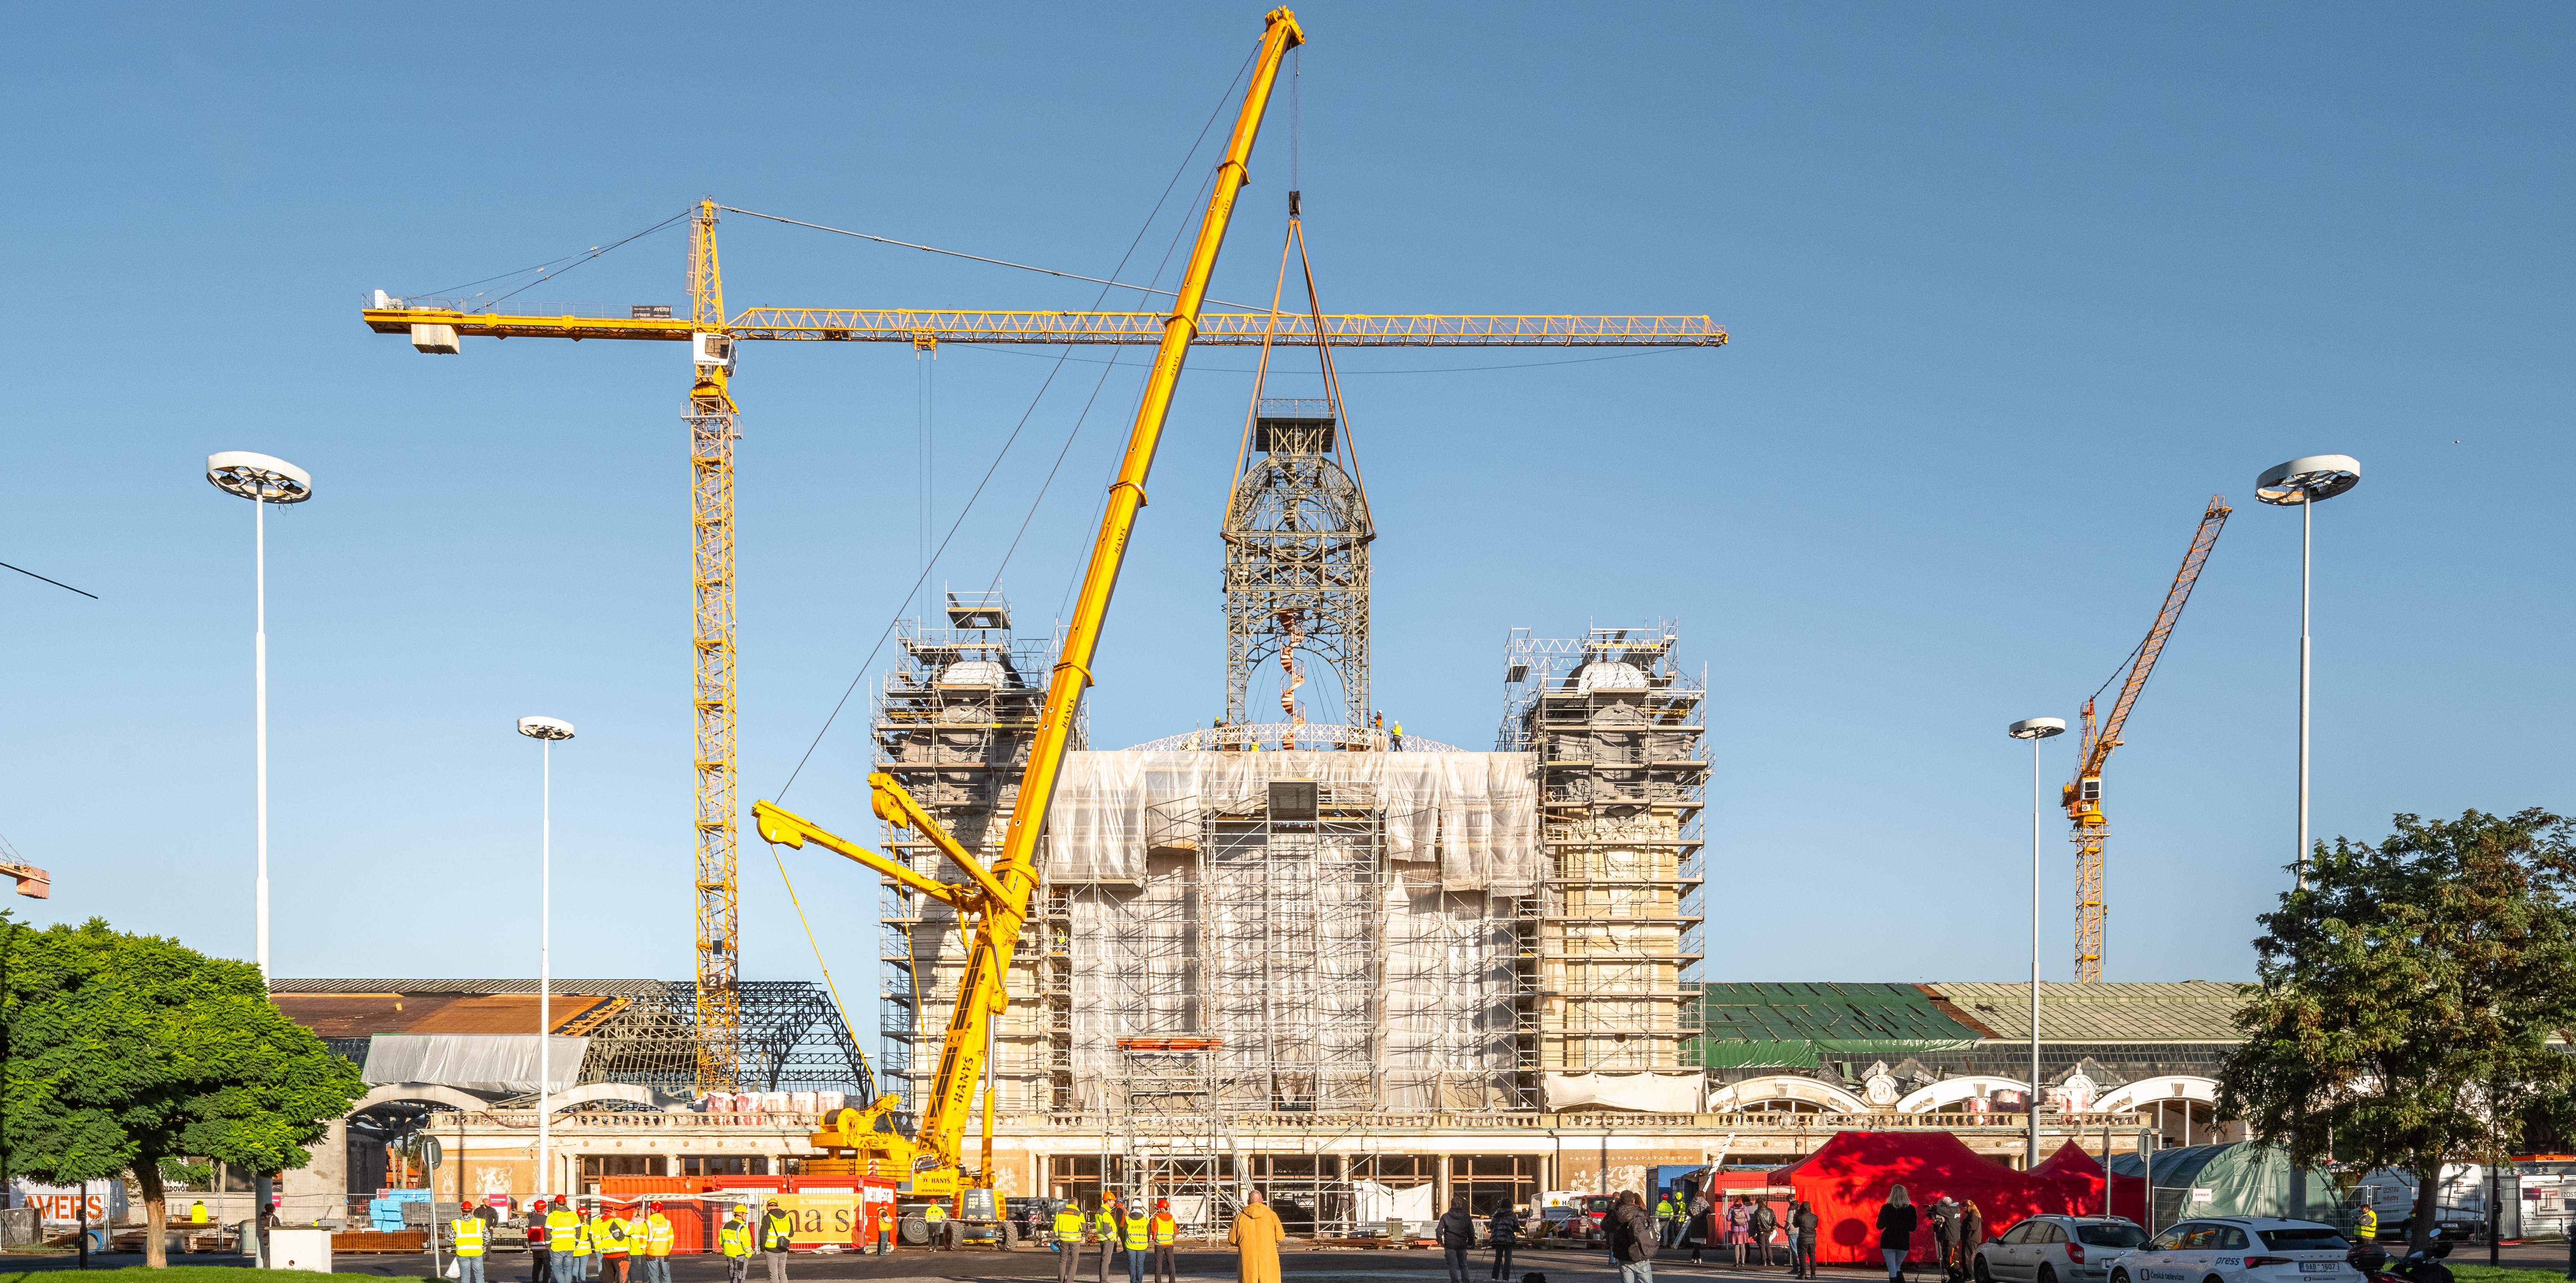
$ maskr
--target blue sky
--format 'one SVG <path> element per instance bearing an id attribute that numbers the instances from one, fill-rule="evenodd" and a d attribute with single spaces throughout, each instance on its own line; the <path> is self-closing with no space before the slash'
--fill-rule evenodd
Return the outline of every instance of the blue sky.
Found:
<path id="1" fill-rule="evenodd" d="M 1298 68 L 1296 162 L 1327 306 L 1338 311 L 1706 312 L 1734 331 L 1728 349 L 1533 366 L 1597 353 L 1354 352 L 1348 405 L 1377 509 L 1377 700 L 1421 736 L 1490 744 L 1505 633 L 1676 618 L 1712 686 L 1710 978 L 2011 979 L 2027 967 L 2027 755 L 2002 724 L 2076 709 L 2141 635 L 2211 493 L 2239 506 L 2111 774 L 2111 979 L 2241 978 L 2292 846 L 2297 520 L 2251 502 L 2254 473 L 2293 454 L 2354 453 L 2365 482 L 2319 511 L 2316 830 L 2375 836 L 2393 814 L 2566 805 L 2568 509 L 2549 480 L 2569 457 L 2569 12 L 2546 7 L 1317 6 Z M 12 448 L 27 472 L 0 518 L 0 557 L 101 594 L 96 603 L 8 576 L 12 694 L 0 833 L 59 879 L 37 922 L 95 915 L 246 957 L 250 941 L 250 510 L 199 479 L 208 450 L 262 449 L 312 468 L 320 497 L 271 523 L 277 969 L 281 975 L 526 975 L 534 970 L 535 751 L 509 724 L 544 711 L 582 728 L 556 758 L 558 974 L 684 976 L 689 966 L 685 359 L 677 346 L 483 341 L 435 360 L 357 324 L 360 291 L 423 292 L 606 243 L 711 195 L 735 205 L 1085 273 L 1152 271 L 1204 169 L 1146 220 L 1260 28 L 1257 6 L 767 7 L 727 12 L 629 5 L 493 8 L 74 6 L 22 11 L 10 78 Z M 760 345 L 740 374 L 745 799 L 775 793 L 917 573 L 919 365 L 903 348 Z M 948 348 L 935 366 L 933 519 L 944 529 L 1023 413 L 1029 424 L 933 581 L 982 587 L 1097 379 L 1101 397 L 1004 576 L 1026 622 L 1062 602 L 1133 403 L 1135 370 L 1066 363 L 1030 354 Z M 1185 381 L 1100 662 L 1090 724 L 1104 746 L 1173 734 L 1223 707 L 1215 520 L 1249 382 L 1244 354 L 1208 351 Z M 732 303 L 1087 307 L 1094 287 L 732 218 L 722 229 Z M 1270 284 L 1290 174 L 1291 95 L 1279 97 L 1215 292 L 1250 299 Z M 790 853 L 828 960 L 864 1012 L 876 895 L 855 870 Z M 522 295 L 580 303 L 683 302 L 682 239 L 666 231 Z M 814 975 L 768 852 L 744 849 L 748 975 Z M 865 737 L 845 718 L 791 795 L 799 810 L 865 835 Z M 2070 974 L 2072 857 L 2049 823 L 2044 962 Z"/>

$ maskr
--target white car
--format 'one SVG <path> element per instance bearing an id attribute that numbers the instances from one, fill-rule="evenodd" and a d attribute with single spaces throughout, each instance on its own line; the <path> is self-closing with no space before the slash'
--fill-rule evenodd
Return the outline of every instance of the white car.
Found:
<path id="1" fill-rule="evenodd" d="M 2110 1283 L 2362 1283 L 2362 1275 L 2347 1259 L 2352 1244 L 2336 1228 L 2316 1222 L 2265 1217 L 2212 1217 L 2184 1221 L 2161 1233 L 2114 1266 Z"/>
<path id="2" fill-rule="evenodd" d="M 1977 1249 L 1971 1266 L 1978 1283 L 2099 1283 L 2107 1278 L 2114 1263 L 2148 1240 L 2143 1228 L 2125 1218 L 2058 1215 L 2031 1216 Z"/>

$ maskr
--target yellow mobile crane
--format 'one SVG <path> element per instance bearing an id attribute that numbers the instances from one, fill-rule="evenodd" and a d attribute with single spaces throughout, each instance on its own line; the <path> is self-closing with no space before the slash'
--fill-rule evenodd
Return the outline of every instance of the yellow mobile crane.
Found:
<path id="1" fill-rule="evenodd" d="M 989 1048 L 991 1021 L 1007 1009 L 1006 977 L 1038 883 L 1035 849 L 1137 515 L 1147 502 L 1144 488 L 1175 389 L 1192 343 L 1209 341 L 1201 331 L 1202 306 L 1267 102 L 1283 56 L 1305 38 L 1291 10 L 1269 12 L 1265 36 L 1172 313 L 1163 318 L 1160 344 L 1100 526 L 1031 748 L 1000 855 L 988 869 L 885 772 L 869 776 L 874 814 L 896 829 L 914 831 L 966 876 L 963 884 L 939 881 L 764 800 L 753 807 L 758 833 L 766 841 L 800 848 L 810 841 L 876 871 L 911 891 L 953 905 L 971 932 L 970 951 L 936 1073 L 912 1139 L 884 1130 L 901 1101 L 893 1094 L 828 1119 L 811 1142 L 831 1157 L 806 1160 L 807 1173 L 909 1176 L 914 1195 L 947 1198 L 993 1186 L 992 1094 L 985 1091 L 981 1164 L 970 1172 L 965 1165 L 964 1132 Z M 1313 339 L 1348 342 L 1324 333 L 1343 319 L 1317 317 Z M 1704 331 L 1696 338 L 1667 337 L 1665 342 L 1724 342 Z"/>

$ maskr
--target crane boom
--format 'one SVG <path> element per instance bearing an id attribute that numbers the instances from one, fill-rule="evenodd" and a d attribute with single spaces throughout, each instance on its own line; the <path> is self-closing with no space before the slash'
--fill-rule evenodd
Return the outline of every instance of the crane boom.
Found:
<path id="1" fill-rule="evenodd" d="M 1127 345 L 1160 344 L 1170 312 L 991 311 L 878 308 L 751 307 L 722 322 L 633 314 L 664 309 L 630 307 L 623 316 L 598 308 L 561 311 L 562 304 L 468 307 L 383 296 L 376 307 L 361 308 L 362 321 L 378 333 L 499 338 L 528 337 L 686 342 L 699 333 L 718 333 L 742 340 Z M 1723 346 L 1729 335 L 1707 316 L 1463 315 L 1345 315 L 1323 316 L 1322 332 L 1328 345 L 1414 347 Z M 1313 346 L 1318 327 L 1311 316 L 1241 312 L 1203 313 L 1191 341 L 1202 346 L 1261 346 L 1267 333 L 1274 344 Z"/>
<path id="2" fill-rule="evenodd" d="M 2076 982 L 2101 982 L 2107 913 L 2103 889 L 2104 856 L 2107 822 L 2101 810 L 2101 776 L 2113 751 L 2121 745 L 2127 719 L 2154 670 L 2231 510 L 2223 496 L 2213 496 L 2150 630 L 2135 652 L 2109 717 L 2097 723 L 2094 700 L 2088 698 L 2083 708 L 2083 740 L 2075 777 L 2062 789 L 2062 802 L 2074 826 L 2073 840 L 2079 847 L 2079 877 Z"/>
<path id="3" fill-rule="evenodd" d="M 963 1163 L 962 1138 L 989 1046 L 990 1020 L 1008 1008 L 1005 981 L 1038 881 L 1035 848 L 1109 607 L 1177 382 L 1199 328 L 1206 293 L 1240 189 L 1248 184 L 1247 164 L 1283 57 L 1304 39 L 1293 13 L 1283 7 L 1267 13 L 1264 40 L 1206 208 L 1173 312 L 1164 318 L 1162 337 L 1103 516 L 1031 746 L 1000 854 L 989 870 L 982 869 L 886 774 L 871 777 L 877 815 L 900 827 L 917 829 L 973 878 L 971 898 L 962 887 L 955 900 L 973 923 L 967 963 L 935 1076 L 914 1140 L 913 1179 L 915 1193 L 951 1192 Z M 765 800 L 753 808 L 763 836 L 795 845 L 829 836 Z M 874 867 L 851 843 L 823 844 Z M 978 1183 L 992 1181 L 989 1153 Z"/>

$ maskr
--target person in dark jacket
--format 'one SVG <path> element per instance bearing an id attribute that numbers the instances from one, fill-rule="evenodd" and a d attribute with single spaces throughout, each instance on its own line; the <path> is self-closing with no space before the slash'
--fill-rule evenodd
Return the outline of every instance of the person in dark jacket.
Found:
<path id="1" fill-rule="evenodd" d="M 1750 1229 L 1753 1260 L 1757 1268 L 1767 1268 L 1771 1263 L 1771 1241 L 1778 1228 L 1778 1219 L 1767 1196 L 1756 1202 L 1748 1223 Z"/>
<path id="2" fill-rule="evenodd" d="M 1930 1217 L 1946 1283 L 1958 1283 L 1966 1277 L 1966 1263 L 1959 1251 L 1960 1235 L 1963 1224 L 1964 1208 L 1950 1195 L 1946 1193 L 1930 1207 Z"/>
<path id="3" fill-rule="evenodd" d="M 1688 1204 L 1682 1240 L 1691 1250 L 1691 1263 L 1704 1263 L 1703 1250 L 1713 1240 L 1715 1229 L 1713 1211 L 1716 1206 L 1705 1194 L 1693 1194 Z"/>
<path id="4" fill-rule="evenodd" d="M 1619 1195 L 1615 1206 L 1605 1220 L 1605 1236 L 1613 1263 L 1618 1267 L 1621 1283 L 1652 1283 L 1652 1259 L 1657 1247 L 1657 1226 L 1637 1193 L 1630 1191 Z"/>
<path id="5" fill-rule="evenodd" d="M 1963 1273 L 1972 1272 L 1975 1253 L 1985 1240 L 1985 1224 L 1981 1209 L 1971 1200 L 1963 1200 L 1959 1215 L 1960 1237 L 1960 1256 Z"/>
<path id="6" fill-rule="evenodd" d="M 1897 1185 L 1892 1188 L 1876 1219 L 1880 1248 L 1891 1283 L 1901 1283 L 1912 1237 L 1921 1222 L 1919 1212 L 1912 1204 L 1906 1186 Z"/>
<path id="7" fill-rule="evenodd" d="M 1453 1199 L 1451 1209 L 1436 1221 L 1435 1237 L 1443 1250 L 1450 1283 L 1469 1283 L 1467 1271 L 1467 1255 L 1474 1245 L 1474 1221 L 1464 1197 Z"/>
<path id="8" fill-rule="evenodd" d="M 1822 1219 L 1807 1200 L 1800 1199 L 1793 1204 L 1788 1219 L 1791 1240 L 1793 1277 L 1812 1279 L 1815 1275 L 1815 1251 L 1817 1232 Z"/>
<path id="9" fill-rule="evenodd" d="M 1513 1265 L 1513 1254 L 1518 1242 L 1522 1227 L 1517 1208 L 1511 1205 L 1503 1205 L 1488 1219 L 1489 1241 L 1494 1253 L 1493 1266 L 1491 1276 L 1493 1280 L 1510 1280 Z"/>

